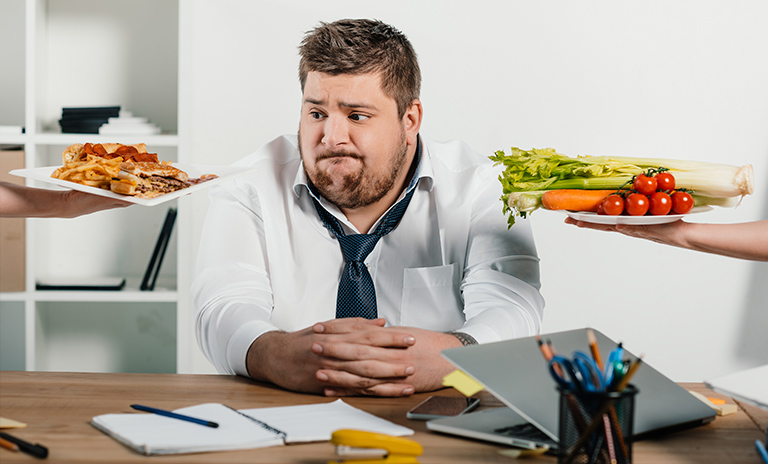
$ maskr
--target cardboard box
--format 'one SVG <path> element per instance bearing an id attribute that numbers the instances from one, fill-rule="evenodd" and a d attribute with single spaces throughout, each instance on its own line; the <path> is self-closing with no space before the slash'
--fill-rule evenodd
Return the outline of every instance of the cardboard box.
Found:
<path id="1" fill-rule="evenodd" d="M 0 292 L 20 292 L 25 291 L 25 256 L 25 218 L 0 218 Z M 25 179 L 8 174 L 10 170 L 24 168 L 24 151 L 18 150 L 16 151 L 0 151 L 0 181 L 23 185 Z"/>

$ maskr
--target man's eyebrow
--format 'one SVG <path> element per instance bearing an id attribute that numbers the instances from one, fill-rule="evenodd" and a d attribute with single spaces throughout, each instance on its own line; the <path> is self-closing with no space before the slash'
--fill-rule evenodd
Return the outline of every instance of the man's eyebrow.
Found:
<path id="1" fill-rule="evenodd" d="M 325 101 L 321 100 L 317 100 L 310 97 L 305 97 L 304 99 L 304 103 L 306 104 L 323 105 L 325 104 Z"/>
<path id="2" fill-rule="evenodd" d="M 344 108 L 353 108 L 351 109 L 361 108 L 375 110 L 376 106 L 371 104 L 356 102 L 340 102 L 339 105 Z M 328 103 L 324 100 L 320 100 L 309 97 L 304 97 L 304 104 L 307 104 L 323 106 Z"/>

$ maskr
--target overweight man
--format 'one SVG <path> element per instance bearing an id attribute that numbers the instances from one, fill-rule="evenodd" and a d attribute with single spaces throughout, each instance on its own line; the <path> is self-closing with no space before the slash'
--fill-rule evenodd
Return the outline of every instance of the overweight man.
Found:
<path id="1" fill-rule="evenodd" d="M 395 28 L 375 20 L 344 20 L 321 24 L 306 35 L 300 46 L 299 74 L 302 96 L 298 136 L 281 136 L 235 164 L 258 168 L 253 173 L 211 189 L 211 203 L 202 233 L 197 273 L 191 289 L 196 310 L 196 335 L 203 352 L 220 372 L 247 376 L 292 390 L 335 396 L 359 395 L 400 396 L 438 389 L 452 366 L 439 355 L 442 349 L 538 334 L 545 305 L 539 291 L 539 262 L 528 222 L 519 220 L 509 231 L 502 210 L 499 172 L 484 155 L 477 154 L 460 142 L 437 143 L 420 134 L 424 108 L 419 100 L 421 77 L 416 55 L 408 39 Z"/>

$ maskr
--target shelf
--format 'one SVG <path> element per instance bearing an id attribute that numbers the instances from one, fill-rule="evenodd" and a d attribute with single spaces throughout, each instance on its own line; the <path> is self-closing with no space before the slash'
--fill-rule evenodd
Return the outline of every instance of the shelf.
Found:
<path id="1" fill-rule="evenodd" d="M 51 302 L 177 302 L 178 292 L 171 288 L 165 288 L 158 285 L 153 291 L 140 291 L 137 285 L 129 285 L 125 289 L 117 291 L 74 291 L 62 290 L 19 292 L 6 292 L 0 293 L 0 301 L 9 302 L 21 302 L 28 300 Z"/>
<path id="2" fill-rule="evenodd" d="M 116 142 L 128 144 L 137 143 L 144 143 L 149 147 L 178 147 L 178 135 L 174 134 L 148 135 L 111 135 L 68 133 L 68 134 L 48 132 L 47 133 L 0 136 L 0 145 L 19 145 L 24 144 L 49 145 L 69 145 L 88 142 L 93 143 L 111 143 Z"/>
<path id="3" fill-rule="evenodd" d="M 0 137 L 0 145 L 22 145 L 26 143 L 28 139 L 26 135 L 5 135 Z"/>
<path id="4" fill-rule="evenodd" d="M 39 302 L 176 302 L 178 295 L 176 291 L 168 290 L 142 291 L 135 289 L 130 289 L 119 291 L 44 291 L 4 293 L 0 293 L 0 301 L 23 301 L 29 298 Z"/>
<path id="5" fill-rule="evenodd" d="M 0 302 L 22 302 L 31 296 L 26 292 L 0 292 Z"/>
<path id="6" fill-rule="evenodd" d="M 0 134 L 0 145 L 23 146 L 26 168 L 60 165 L 62 148 L 79 143 L 143 143 L 162 160 L 183 161 L 178 130 L 179 58 L 179 0 L 85 0 L 71 1 L 37 0 L 1 0 L 4 4 L 0 32 L 0 49 L 9 69 L 18 71 L 0 93 L 0 124 L 25 126 L 26 132 Z M 188 242 L 187 231 L 177 226 L 169 241 L 154 291 L 138 290 L 164 221 L 167 207 L 181 205 L 182 201 L 156 208 L 119 208 L 73 218 L 30 218 L 25 221 L 25 291 L 0 293 L 0 314 L 3 339 L 0 369 L 128 371 L 133 372 L 176 372 L 177 358 L 186 359 L 189 348 L 187 305 L 179 305 L 179 300 L 187 297 L 179 283 L 179 242 Z M 127 134 L 62 133 L 59 122 L 64 107 L 118 106 L 163 128 L 163 135 Z M 36 280 L 77 282 L 95 276 L 125 276 L 128 284 L 120 291 L 35 290 Z M 31 187 L 49 188 L 46 183 L 28 182 Z M 71 72 L 73 65 L 93 72 Z"/>

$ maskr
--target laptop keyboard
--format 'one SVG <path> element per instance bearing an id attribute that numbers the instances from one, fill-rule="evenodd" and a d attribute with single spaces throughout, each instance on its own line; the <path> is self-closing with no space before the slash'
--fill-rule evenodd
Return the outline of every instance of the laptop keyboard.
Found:
<path id="1" fill-rule="evenodd" d="M 508 436 L 515 438 L 526 439 L 533 441 L 555 445 L 557 444 L 552 439 L 530 423 L 525 423 L 512 426 L 498 428 L 494 430 L 495 433 Z"/>

